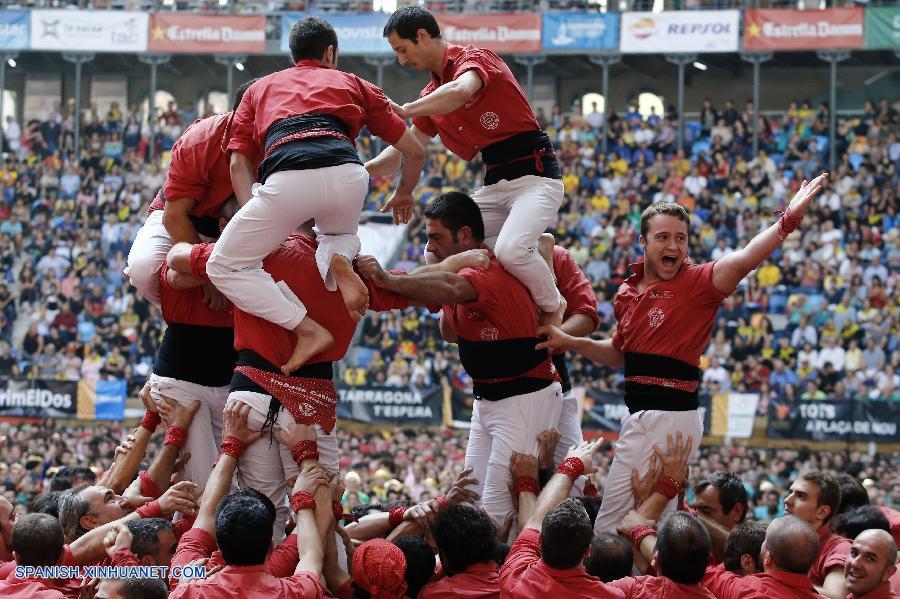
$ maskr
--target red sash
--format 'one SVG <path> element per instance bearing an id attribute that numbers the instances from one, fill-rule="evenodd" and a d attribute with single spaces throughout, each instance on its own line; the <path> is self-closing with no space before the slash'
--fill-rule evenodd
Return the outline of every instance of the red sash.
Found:
<path id="1" fill-rule="evenodd" d="M 332 380 L 313 378 L 288 376 L 280 373 L 273 373 L 249 366 L 238 366 L 235 370 L 241 373 L 275 397 L 288 411 L 298 423 L 308 425 L 318 424 L 325 432 L 330 434 L 336 424 L 336 406 L 338 399 L 336 389 Z"/>

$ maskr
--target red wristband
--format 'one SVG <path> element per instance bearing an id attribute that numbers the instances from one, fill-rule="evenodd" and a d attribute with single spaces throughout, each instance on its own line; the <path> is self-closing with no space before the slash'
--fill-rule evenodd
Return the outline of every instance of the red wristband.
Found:
<path id="1" fill-rule="evenodd" d="M 343 508 L 342 504 L 338 501 L 332 501 L 332 508 L 335 519 L 339 525 L 343 517 L 344 513 L 343 512 Z"/>
<path id="2" fill-rule="evenodd" d="M 584 473 L 585 466 L 581 459 L 576 457 L 568 457 L 558 467 L 556 471 L 558 473 L 564 474 L 570 478 L 573 483 Z"/>
<path id="3" fill-rule="evenodd" d="M 317 450 L 317 442 L 314 440 L 309 440 L 307 441 L 300 441 L 291 448 L 291 454 L 296 464 L 300 465 L 304 460 L 308 459 L 319 460 L 319 454 Z"/>
<path id="4" fill-rule="evenodd" d="M 393 529 L 400 525 L 403 521 L 403 518 L 407 508 L 403 506 L 399 506 L 392 508 L 389 512 L 389 524 L 391 529 Z"/>
<path id="5" fill-rule="evenodd" d="M 178 448 L 182 448 L 186 441 L 188 432 L 186 428 L 178 426 L 170 426 L 167 430 L 165 435 L 164 444 L 169 445 L 173 445 Z"/>
<path id="6" fill-rule="evenodd" d="M 788 235 L 794 231 L 802 223 L 802 216 L 798 217 L 791 212 L 789 208 L 786 208 L 782 214 L 778 222 L 778 237 L 780 241 L 784 241 Z"/>
<path id="7" fill-rule="evenodd" d="M 138 514 L 142 518 L 160 518 L 164 516 L 160 505 L 158 501 L 155 500 L 142 506 L 136 510 Z"/>
<path id="8" fill-rule="evenodd" d="M 445 496 L 438 496 L 436 499 L 438 505 L 438 509 L 442 511 L 448 507 L 448 498 Z"/>
<path id="9" fill-rule="evenodd" d="M 153 433 L 161 422 L 161 418 L 159 414 L 151 411 L 147 410 L 140 423 L 140 426 Z"/>
<path id="10" fill-rule="evenodd" d="M 664 474 L 660 479 L 655 490 L 658 493 L 663 495 L 669 499 L 674 499 L 680 493 L 683 488 L 682 485 L 669 476 Z"/>
<path id="11" fill-rule="evenodd" d="M 293 512 L 298 512 L 304 509 L 310 509 L 315 510 L 316 506 L 316 502 L 314 498 L 310 493 L 303 491 L 292 494 L 290 501 L 290 505 Z"/>
<path id="12" fill-rule="evenodd" d="M 140 471 L 139 476 L 141 482 L 140 487 L 142 496 L 158 499 L 162 494 L 162 492 L 146 471 Z"/>
<path id="13" fill-rule="evenodd" d="M 238 438 L 229 435 L 223 438 L 221 445 L 221 454 L 230 456 L 238 460 L 246 449 L 246 444 Z"/>
<path id="14" fill-rule="evenodd" d="M 642 540 L 649 535 L 656 535 L 656 531 L 651 526 L 645 525 L 637 525 L 630 531 L 629 536 L 631 541 L 634 546 L 639 548 Z"/>
<path id="15" fill-rule="evenodd" d="M 536 495 L 538 494 L 538 482 L 534 477 L 528 476 L 521 476 L 516 479 L 514 489 L 515 494 L 517 495 L 524 492 L 530 492 Z"/>

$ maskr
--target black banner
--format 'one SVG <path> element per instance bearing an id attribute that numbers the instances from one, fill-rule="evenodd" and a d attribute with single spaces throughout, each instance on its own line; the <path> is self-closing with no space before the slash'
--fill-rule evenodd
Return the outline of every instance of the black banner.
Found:
<path id="1" fill-rule="evenodd" d="M 413 424 L 442 425 L 443 390 L 440 386 L 410 387 L 351 386 L 340 384 L 336 387 L 340 398 L 337 407 L 337 418 L 376 424 Z"/>
<path id="2" fill-rule="evenodd" d="M 470 426 L 474 402 L 474 397 L 471 392 L 467 393 L 456 388 L 451 388 L 451 409 L 453 426 L 457 428 L 466 428 Z"/>
<path id="3" fill-rule="evenodd" d="M 900 437 L 900 402 L 857 400 L 827 401 L 821 400 L 801 400 L 771 399 L 769 406 L 767 436 L 772 439 L 798 439 L 822 441 L 899 443 Z"/>
<path id="4" fill-rule="evenodd" d="M 586 394 L 583 418 L 583 429 L 605 431 L 618 433 L 621 428 L 621 421 L 630 414 L 624 400 L 624 394 L 620 392 L 606 392 L 591 390 Z M 705 393 L 701 393 L 699 410 L 703 418 L 704 434 L 709 434 L 711 423 L 711 397 Z"/>
<path id="5" fill-rule="evenodd" d="M 26 379 L 22 380 L 0 379 L 0 417 L 77 418 L 78 383 L 74 381 L 54 381 Z"/>

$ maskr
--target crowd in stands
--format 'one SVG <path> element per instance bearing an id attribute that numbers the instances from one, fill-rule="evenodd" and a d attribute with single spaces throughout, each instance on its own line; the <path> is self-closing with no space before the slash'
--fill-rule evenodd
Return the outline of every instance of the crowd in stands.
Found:
<path id="1" fill-rule="evenodd" d="M 885 100 L 867 103 L 863 115 L 838 118 L 837 169 L 802 228 L 741 284 L 723 306 L 703 365 L 705 390 L 712 394 L 730 390 L 761 393 L 760 412 L 765 413 L 769 397 L 816 399 L 890 399 L 900 397 L 897 290 L 900 273 L 900 235 L 897 212 L 900 123 L 896 109 Z M 601 324 L 595 336 L 608 337 L 614 325 L 613 302 L 618 285 L 629 275 L 629 264 L 640 259 L 639 224 L 641 210 L 653 201 L 678 201 L 692 213 L 690 257 L 697 263 L 719 258 L 744 245 L 756 232 L 770 225 L 802 182 L 828 169 L 828 105 L 812 108 L 808 101 L 792 103 L 780 118 L 760 117 L 759 151 L 752 152 L 752 104 L 739 111 L 731 101 L 718 108 L 706 101 L 698 119 L 686 122 L 687 151 L 676 150 L 677 123 L 668 115 L 641 116 L 633 106 L 625 113 L 592 111 L 585 115 L 537 114 L 556 144 L 564 165 L 566 198 L 553 231 L 558 244 L 568 249 L 594 285 Z M 415 308 L 402 315 L 372 316 L 365 326 L 363 345 L 369 348 L 345 372 L 346 382 L 405 384 L 407 372 L 436 374 L 449 362 L 453 377 L 464 377 L 451 347 L 441 342 L 433 315 Z M 422 202 L 443 189 L 476 189 L 479 164 L 466 164 L 436 146 L 430 147 Z M 576 385 L 600 391 L 616 391 L 622 382 L 621 374 L 576 358 L 570 368 Z M 410 239 L 395 267 L 409 269 L 422 264 L 424 244 L 422 219 L 409 228 Z M 605 120 L 610 130 L 608 156 L 602 156 L 599 135 Z M 387 182 L 376 182 L 373 206 L 383 199 Z M 465 388 L 466 380 L 450 381 Z"/>

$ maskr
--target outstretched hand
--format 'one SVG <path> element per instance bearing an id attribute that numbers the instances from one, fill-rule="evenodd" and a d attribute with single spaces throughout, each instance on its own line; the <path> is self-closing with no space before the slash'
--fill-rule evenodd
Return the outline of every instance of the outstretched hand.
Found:
<path id="1" fill-rule="evenodd" d="M 810 203 L 820 194 L 829 178 L 829 174 L 824 172 L 811 181 L 803 181 L 799 190 L 789 204 L 788 208 L 796 217 L 802 217 L 808 208 Z"/>
<path id="2" fill-rule="evenodd" d="M 548 325 L 538 327 L 536 332 L 538 337 L 543 337 L 546 339 L 535 346 L 535 350 L 547 350 L 551 352 L 562 351 L 570 349 L 573 337 L 565 333 L 556 326 Z"/>

